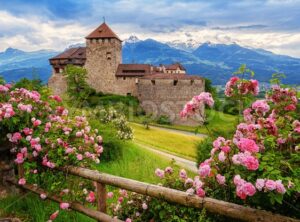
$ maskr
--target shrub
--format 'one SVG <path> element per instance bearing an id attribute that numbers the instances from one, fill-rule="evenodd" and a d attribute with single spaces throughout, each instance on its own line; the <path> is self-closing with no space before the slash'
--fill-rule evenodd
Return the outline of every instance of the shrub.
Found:
<path id="1" fill-rule="evenodd" d="M 99 132 L 101 132 L 103 139 L 103 147 L 105 147 L 105 150 L 100 157 L 100 161 L 108 162 L 109 161 L 113 161 L 117 159 L 122 158 L 123 153 L 122 152 L 122 143 L 121 139 L 117 136 L 117 131 L 113 125 L 112 123 L 102 123 L 95 119 L 90 119 L 90 123 L 93 128 L 98 129 Z"/>
<path id="2" fill-rule="evenodd" d="M 139 222 L 150 221 L 157 221 L 172 222 L 176 221 L 187 222 L 192 222 L 196 221 L 203 222 L 207 222 L 211 221 L 207 216 L 205 210 L 201 210 L 183 206 L 176 204 L 172 204 L 165 201 L 159 198 L 152 198 L 141 195 L 123 190 L 119 190 L 119 192 L 114 194 L 117 198 L 116 202 L 111 204 L 109 208 L 112 214 L 115 215 L 122 220 L 129 218 L 133 221 Z M 168 167 L 164 170 L 156 169 L 156 175 L 161 178 L 161 182 L 163 186 L 171 188 L 180 190 L 193 189 L 193 184 L 188 183 L 185 181 L 190 180 L 184 170 L 181 170 L 180 173 L 175 173 L 171 167 Z"/>
<path id="3" fill-rule="evenodd" d="M 300 116 L 297 110 L 297 102 L 296 91 L 291 88 L 282 88 L 278 85 L 274 85 L 263 100 L 256 100 L 249 108 L 245 109 L 243 113 L 244 121 L 238 125 L 235 133 L 231 139 L 226 139 L 220 136 L 213 141 L 209 157 L 200 164 L 199 173 L 201 181 L 207 185 L 200 190 L 214 197 L 223 199 L 234 202 L 241 203 L 247 199 L 247 204 L 289 215 L 300 216 L 299 212 L 295 209 L 300 207 L 299 197 L 300 187 L 300 160 L 299 156 L 300 136 Z M 233 77 L 226 85 L 226 95 L 230 97 L 239 98 L 238 94 L 242 94 L 242 98 L 251 97 L 258 94 L 258 82 L 254 80 L 246 80 Z M 194 109 L 189 109 L 189 107 L 197 107 L 199 103 L 210 103 L 209 97 L 199 94 L 200 101 L 193 100 L 187 104 L 182 112 L 186 115 L 190 115 L 194 113 Z M 208 149 L 207 140 L 200 149 Z M 198 158 L 203 160 L 203 154 Z"/>
<path id="4" fill-rule="evenodd" d="M 40 79 L 36 79 L 30 80 L 26 78 L 23 78 L 17 82 L 13 85 L 13 88 L 24 88 L 28 90 L 30 90 L 41 91 L 44 86 L 43 85 L 41 80 Z"/>
<path id="5" fill-rule="evenodd" d="M 47 94 L 42 95 L 36 91 L 32 91 L 22 88 L 14 90 L 10 84 L 0 85 L 0 120 L 1 134 L 2 138 L 6 138 L 14 145 L 10 152 L 16 155 L 15 164 L 24 164 L 25 176 L 19 179 L 19 184 L 23 185 L 27 182 L 38 185 L 53 194 L 59 193 L 64 202 L 60 204 L 63 210 L 69 207 L 69 201 L 94 202 L 94 188 L 90 182 L 79 179 L 60 171 L 53 171 L 54 168 L 62 167 L 71 165 L 85 167 L 90 167 L 99 162 L 100 155 L 103 151 L 102 142 L 102 137 L 98 134 L 98 130 L 92 129 L 85 116 L 70 116 L 67 109 L 62 106 L 62 99 L 58 96 L 47 96 Z M 73 193 L 68 191 L 72 189 Z"/>
<path id="6" fill-rule="evenodd" d="M 213 139 L 209 137 L 207 137 L 201 140 L 201 141 L 197 143 L 196 147 L 197 157 L 197 166 L 202 162 L 207 159 L 208 159 L 210 155 L 211 145 L 213 141 Z"/>
<path id="7" fill-rule="evenodd" d="M 171 125 L 171 122 L 168 116 L 162 115 L 157 119 L 156 123 L 157 122 L 158 124 L 165 125 Z"/>

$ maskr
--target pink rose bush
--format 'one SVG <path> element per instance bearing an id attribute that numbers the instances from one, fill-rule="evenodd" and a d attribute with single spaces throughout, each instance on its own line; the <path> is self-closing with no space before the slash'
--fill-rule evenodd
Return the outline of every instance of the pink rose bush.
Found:
<path id="1" fill-rule="evenodd" d="M 60 209 L 69 209 L 69 203 L 75 199 L 92 204 L 95 202 L 94 186 L 86 181 L 80 182 L 76 181 L 77 186 L 73 186 L 74 182 L 76 178 L 70 175 L 65 175 L 61 172 L 53 170 L 56 168 L 72 165 L 74 166 L 89 167 L 100 162 L 99 158 L 103 151 L 101 134 L 100 136 L 97 130 L 92 129 L 86 117 L 84 116 L 71 116 L 68 111 L 63 105 L 60 97 L 40 93 L 22 88 L 18 88 L 14 89 L 12 85 L 0 85 L 0 116 L 1 136 L 12 144 L 11 153 L 15 155 L 15 164 L 24 164 L 25 174 L 24 178 L 20 178 L 18 182 L 20 185 L 31 184 L 36 184 L 42 188 L 44 188 L 51 193 L 60 194 L 60 196 L 65 202 L 61 203 Z M 53 186 L 48 186 L 40 181 L 46 181 Z M 68 185 L 75 192 L 66 192 L 69 190 Z M 43 194 L 40 198 L 45 199 L 47 194 Z M 89 190 L 86 195 L 83 190 Z M 53 214 L 52 219 L 58 215 Z"/>
<path id="2" fill-rule="evenodd" d="M 259 91 L 259 84 L 257 80 L 252 80 L 254 79 L 249 80 L 241 79 L 238 77 L 234 76 L 228 81 L 225 87 L 225 95 L 228 97 L 233 97 L 239 95 L 245 95 L 250 94 L 255 96 L 258 95 Z"/>
<path id="3" fill-rule="evenodd" d="M 202 212 L 197 209 L 193 210 L 190 208 L 171 204 L 159 198 L 151 198 L 132 192 L 127 192 L 121 189 L 107 194 L 108 198 L 112 201 L 109 207 L 109 211 L 117 218 L 126 221 L 142 222 L 149 221 L 170 221 L 174 215 L 179 218 L 184 218 L 184 221 L 197 221 L 201 214 L 203 216 Z M 154 173 L 159 181 L 158 185 L 175 189 L 185 192 L 189 195 L 196 195 L 200 197 L 205 197 L 206 190 L 204 190 L 205 184 L 199 176 L 190 177 L 185 169 L 176 170 L 169 166 L 164 169 L 157 168 Z M 221 175 L 218 176 L 221 184 L 225 185 L 224 177 Z M 166 214 L 161 214 L 161 212 L 169 212 Z M 115 196 L 114 200 L 111 199 Z"/>
<path id="4" fill-rule="evenodd" d="M 276 203 L 281 204 L 283 200 L 289 200 L 291 204 L 299 202 L 300 184 L 300 175 L 299 166 L 300 122 L 299 120 L 300 116 L 297 110 L 298 101 L 295 90 L 291 88 L 282 88 L 278 85 L 274 85 L 266 94 L 265 99 L 256 100 L 247 108 L 243 112 L 244 121 L 238 125 L 232 139 L 226 139 L 220 136 L 213 142 L 210 157 L 199 165 L 199 175 L 202 183 L 206 185 L 202 187 L 207 194 L 220 193 L 234 201 L 235 199 L 229 191 L 235 190 L 235 195 L 242 200 L 253 199 L 256 204 L 258 198 L 262 206 L 267 208 Z M 255 80 L 246 80 L 236 77 L 232 77 L 226 85 L 225 94 L 230 97 L 249 94 L 253 96 L 258 95 L 258 82 Z M 192 102 L 188 102 L 186 106 L 182 112 L 194 114 L 196 110 L 188 108 Z M 220 189 L 220 191 L 213 191 L 212 189 Z M 188 192 L 193 193 L 190 189 Z M 185 110 L 193 110 L 189 112 Z"/>
<path id="5" fill-rule="evenodd" d="M 191 101 L 190 101 L 185 105 L 183 110 L 181 111 L 180 116 L 183 117 L 187 117 L 191 115 L 195 114 L 196 111 L 199 111 L 200 106 L 203 105 L 207 105 L 210 107 L 212 107 L 214 105 L 214 101 L 211 94 L 207 92 L 203 92 L 197 96 L 194 96 Z"/>

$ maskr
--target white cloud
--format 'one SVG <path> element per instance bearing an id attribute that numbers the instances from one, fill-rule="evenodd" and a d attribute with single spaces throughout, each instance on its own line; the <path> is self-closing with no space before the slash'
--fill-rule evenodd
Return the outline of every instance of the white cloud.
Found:
<path id="1" fill-rule="evenodd" d="M 48 49 L 61 50 L 70 44 L 76 43 L 82 41 L 83 41 L 83 37 L 89 33 L 90 29 L 81 25 L 78 23 L 67 24 L 63 24 L 58 22 L 48 21 L 43 20 L 38 17 L 32 16 L 24 18 L 18 17 L 11 14 L 5 11 L 0 11 L 0 34 L 1 32 L 0 41 L 1 42 L 0 49 L 2 51 L 8 47 L 12 47 L 20 49 L 29 51 L 41 49 Z"/>
<path id="2" fill-rule="evenodd" d="M 267 28 L 244 30 L 246 29 L 215 29 L 213 25 L 206 26 L 186 25 L 171 32 L 157 32 L 132 21 L 125 22 L 115 22 L 109 26 L 123 39 L 127 39 L 130 35 L 135 34 L 141 39 L 152 38 L 164 42 L 179 40 L 184 42 L 191 39 L 198 44 L 209 41 L 215 43 L 224 43 L 226 44 L 234 42 L 243 46 L 266 49 L 279 54 L 283 54 L 300 57 L 300 32 L 290 32 L 283 30 L 279 30 L 273 31 Z M 43 49 L 63 50 L 71 44 L 85 41 L 84 37 L 90 33 L 95 28 L 95 24 L 84 25 L 78 22 L 58 21 L 49 20 L 36 16 L 19 17 L 6 11 L 0 11 L 0 51 L 4 50 L 8 47 L 12 47 L 28 51 Z M 129 4 L 125 7 L 133 9 L 134 5 Z M 253 25 L 251 24 L 238 24 L 241 25 Z"/>

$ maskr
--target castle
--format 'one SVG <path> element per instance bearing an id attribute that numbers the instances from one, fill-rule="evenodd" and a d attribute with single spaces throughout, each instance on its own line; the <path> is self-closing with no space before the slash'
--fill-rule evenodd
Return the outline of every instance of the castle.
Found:
<path id="1" fill-rule="evenodd" d="M 157 117 L 164 115 L 168 116 L 172 122 L 176 124 L 193 125 L 199 124 L 200 115 L 196 115 L 193 119 L 183 120 L 178 116 L 185 103 L 193 97 L 204 91 L 205 84 L 204 79 L 198 76 L 187 75 L 184 67 L 178 63 L 167 65 L 154 66 L 149 64 L 122 64 L 122 41 L 111 29 L 108 25 L 104 22 L 86 37 L 86 47 L 71 48 L 54 57 L 49 60 L 53 68 L 53 74 L 49 80 L 48 84 L 55 94 L 60 94 L 64 93 L 67 87 L 65 78 L 62 74 L 66 65 L 71 64 L 84 67 L 87 71 L 88 78 L 87 81 L 93 88 L 104 93 L 108 93 L 122 95 L 131 95 L 137 97 L 146 113 L 151 114 Z M 204 112 L 203 106 L 200 112 Z"/>

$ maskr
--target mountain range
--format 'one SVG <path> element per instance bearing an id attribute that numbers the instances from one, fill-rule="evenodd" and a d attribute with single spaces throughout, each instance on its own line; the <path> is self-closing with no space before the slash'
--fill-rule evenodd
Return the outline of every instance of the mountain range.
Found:
<path id="1" fill-rule="evenodd" d="M 194 42 L 184 42 L 176 41 L 164 43 L 152 39 L 140 40 L 136 36 L 132 36 L 123 42 L 123 63 L 144 63 L 156 65 L 178 62 L 182 63 L 190 74 L 203 76 L 211 79 L 215 85 L 224 85 L 233 72 L 242 64 L 247 64 L 247 66 L 255 72 L 255 78 L 263 82 L 268 82 L 274 72 L 284 73 L 286 77 L 283 82 L 289 84 L 300 84 L 300 59 L 282 55 L 278 55 L 262 49 L 256 49 L 243 47 L 237 44 L 214 44 L 207 42 L 200 45 Z M 15 81 L 23 77 L 32 78 L 39 78 L 46 83 L 51 74 L 51 68 L 47 60 L 60 52 L 48 50 L 42 50 L 31 52 L 26 52 L 17 49 L 9 48 L 0 53 L 0 73 L 8 82 Z M 74 46 L 82 46 L 82 44 L 77 44 Z"/>

